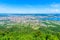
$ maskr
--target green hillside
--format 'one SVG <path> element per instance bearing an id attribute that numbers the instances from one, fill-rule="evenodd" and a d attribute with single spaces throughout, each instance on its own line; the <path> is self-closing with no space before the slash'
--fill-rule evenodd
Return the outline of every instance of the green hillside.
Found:
<path id="1" fill-rule="evenodd" d="M 0 40 L 60 40 L 60 26 L 59 21 L 42 21 L 42 22 L 38 24 L 38 25 L 34 23 L 35 24 L 31 23 L 25 23 L 27 24 L 23 23 L 16 23 L 12 25 L 7 25 L 7 23 L 3 24 L 5 25 L 0 25 Z M 34 25 L 31 25 L 32 24 Z M 43 25 L 42 26 L 42 24 L 43 24 Z"/>

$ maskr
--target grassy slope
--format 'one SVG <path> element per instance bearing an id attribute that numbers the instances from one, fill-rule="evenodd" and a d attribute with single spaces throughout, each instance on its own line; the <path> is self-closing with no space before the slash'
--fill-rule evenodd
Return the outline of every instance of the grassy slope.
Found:
<path id="1" fill-rule="evenodd" d="M 36 26 L 39 27 L 37 30 L 33 29 L 31 25 L 30 27 L 30 24 L 26 25 L 27 24 L 23 25 L 25 24 L 16 24 L 11 26 L 13 27 L 9 28 L 6 28 L 7 25 L 0 26 L 1 27 L 0 30 L 0 40 L 60 40 L 60 28 L 59 30 L 60 26 L 60 25 L 53 23 L 49 21 L 50 24 L 46 23 L 48 22 L 42 22 L 47 25 L 53 25 L 51 26 L 47 27 L 49 26 L 45 27 L 40 27 L 40 25 Z M 56 26 L 57 27 L 52 27 L 52 26 Z"/>

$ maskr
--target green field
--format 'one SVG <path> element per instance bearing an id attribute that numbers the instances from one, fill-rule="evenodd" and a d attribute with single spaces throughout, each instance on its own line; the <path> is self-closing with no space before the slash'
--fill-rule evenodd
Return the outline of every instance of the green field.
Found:
<path id="1" fill-rule="evenodd" d="M 7 23 L 6 23 L 2 25 L 0 23 L 0 40 L 60 40 L 60 23 L 59 25 L 60 21 L 40 21 L 42 22 L 37 24 L 35 23 L 13 23 L 13 25 L 9 24 L 8 26 Z"/>

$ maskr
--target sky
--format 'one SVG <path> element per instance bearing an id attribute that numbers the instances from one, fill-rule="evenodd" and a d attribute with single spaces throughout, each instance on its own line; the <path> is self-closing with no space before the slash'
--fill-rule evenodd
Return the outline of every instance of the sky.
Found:
<path id="1" fill-rule="evenodd" d="M 0 0 L 0 13 L 60 13 L 60 0 Z"/>

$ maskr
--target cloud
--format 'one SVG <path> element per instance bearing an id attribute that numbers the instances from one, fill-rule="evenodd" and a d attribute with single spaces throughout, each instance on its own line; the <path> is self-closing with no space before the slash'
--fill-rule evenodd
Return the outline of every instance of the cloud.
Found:
<path id="1" fill-rule="evenodd" d="M 20 7 L 16 8 L 10 7 L 4 5 L 0 5 L 0 13 L 60 13 L 60 9 L 58 7 L 60 6 L 56 4 L 52 5 L 49 6 L 53 7 L 57 7 L 55 8 L 48 8 L 44 7 L 40 8 L 39 6 L 39 8 L 35 7 L 34 9 L 34 7 L 30 5 L 26 5 L 26 7 L 24 6 L 25 7 Z M 27 9 L 27 7 L 28 7 L 28 8 Z M 43 8 L 44 8 L 44 9 L 43 10 Z"/>
<path id="2" fill-rule="evenodd" d="M 56 13 L 60 13 L 60 4 L 58 4 L 54 3 L 56 4 L 51 4 L 50 7 L 52 10 L 51 11 Z"/>
<path id="3" fill-rule="evenodd" d="M 55 8 L 59 8 L 60 6 L 60 4 L 51 4 L 50 6 Z"/>

